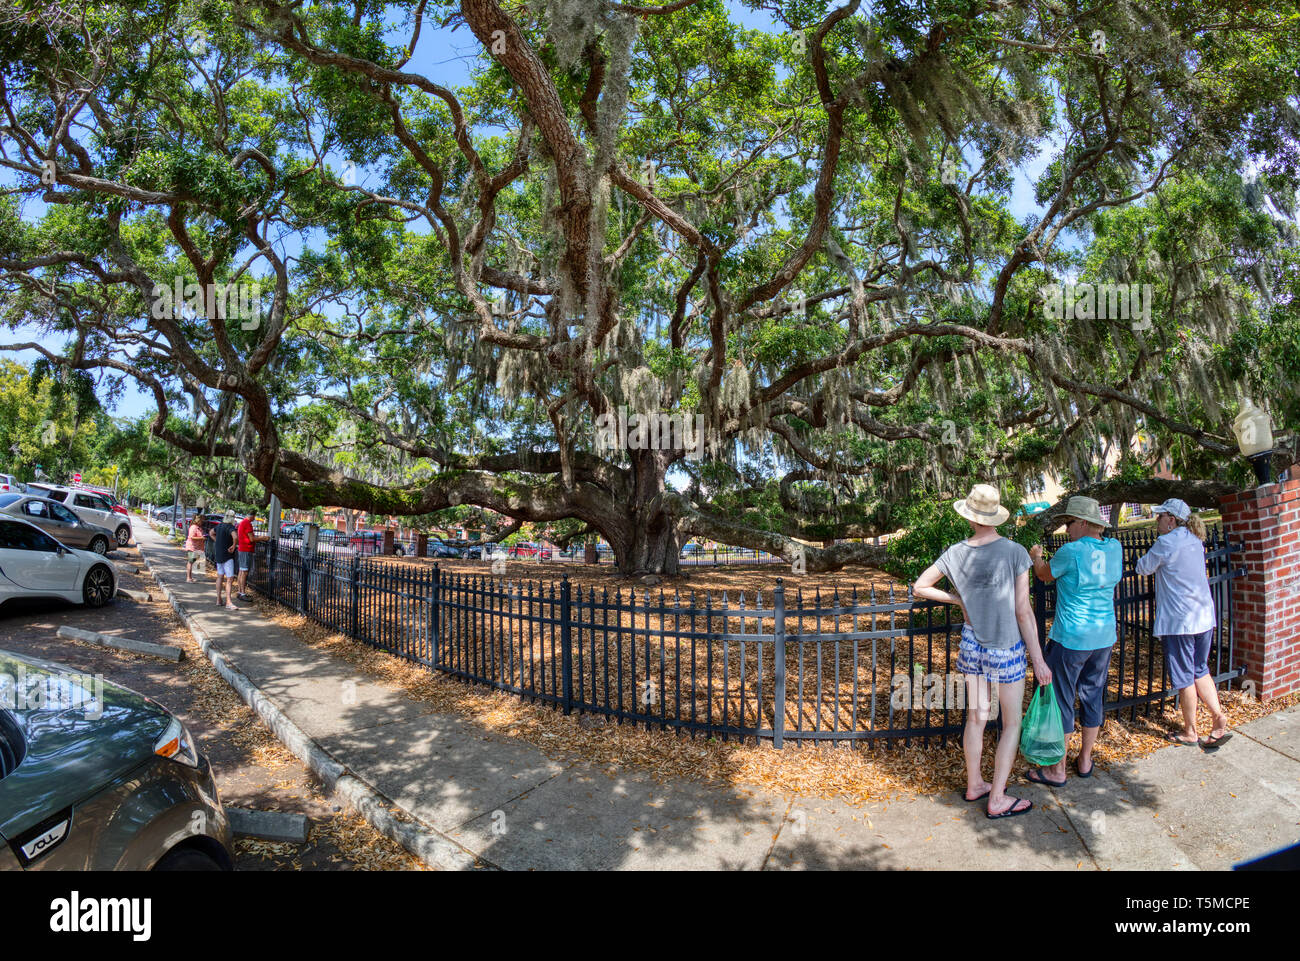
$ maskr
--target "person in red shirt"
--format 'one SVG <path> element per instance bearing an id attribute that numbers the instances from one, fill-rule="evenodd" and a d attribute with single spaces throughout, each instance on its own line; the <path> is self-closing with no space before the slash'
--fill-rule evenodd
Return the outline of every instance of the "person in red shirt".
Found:
<path id="1" fill-rule="evenodd" d="M 246 593 L 246 584 L 248 575 L 253 564 L 255 542 L 266 540 L 266 536 L 254 536 L 252 515 L 244 518 L 238 523 L 236 531 L 238 566 L 238 576 L 237 599 L 246 601 L 251 599 Z"/>

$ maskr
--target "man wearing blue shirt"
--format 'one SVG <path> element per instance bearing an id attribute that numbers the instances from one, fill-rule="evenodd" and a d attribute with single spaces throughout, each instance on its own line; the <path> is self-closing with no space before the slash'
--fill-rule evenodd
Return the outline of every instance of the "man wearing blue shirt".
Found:
<path id="1" fill-rule="evenodd" d="M 1076 695 L 1081 706 L 1082 744 L 1075 766 L 1080 778 L 1092 776 L 1092 752 L 1103 720 L 1102 711 L 1112 647 L 1117 638 L 1113 590 L 1123 575 L 1123 548 L 1117 539 L 1101 537 L 1106 527 L 1096 500 L 1075 495 L 1069 499 L 1064 516 L 1070 541 L 1056 551 L 1049 564 L 1043 561 L 1041 545 L 1030 550 L 1036 576 L 1045 583 L 1057 582 L 1056 608 L 1045 657 L 1054 681 L 1054 692 L 1061 710 L 1063 726 L 1067 739 L 1074 728 Z M 1064 755 L 1059 763 L 1028 772 L 1029 781 L 1056 787 L 1066 784 L 1066 759 Z"/>

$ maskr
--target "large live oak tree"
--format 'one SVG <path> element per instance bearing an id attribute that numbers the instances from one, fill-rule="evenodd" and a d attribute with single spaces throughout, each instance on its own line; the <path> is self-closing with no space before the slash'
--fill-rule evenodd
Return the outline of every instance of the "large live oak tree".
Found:
<path id="1" fill-rule="evenodd" d="M 0 199 L 0 271 L 5 323 L 68 335 L 64 352 L 25 338 L 0 347 L 38 350 L 50 363 L 152 391 L 154 435 L 188 454 L 238 466 L 290 506 L 332 505 L 413 516 L 464 504 L 606 536 L 623 571 L 675 571 L 681 540 L 697 535 L 804 558 L 814 571 L 876 556 L 865 544 L 802 548 L 801 542 L 891 531 L 890 503 L 903 496 L 950 496 L 975 478 L 1020 483 L 1053 469 L 1085 489 L 1110 451 L 1127 451 L 1140 430 L 1189 477 L 1223 470 L 1237 450 L 1228 427 L 1241 391 L 1269 401 L 1281 424 L 1296 421 L 1295 233 L 1297 16 L 1287 4 L 969 3 L 754 2 L 786 30 L 743 29 L 718 0 L 631 4 L 569 0 L 302 4 L 219 2 L 9 7 L 0 26 L 0 163 L 13 185 Z M 1152 286 L 1151 319 L 1053 317 L 1041 289 L 1061 280 Z M 254 324 L 206 304 L 197 315 L 159 316 L 157 289 L 259 281 L 265 310 Z M 605 447 L 599 426 L 627 413 L 671 415 L 703 424 L 703 459 L 680 445 Z M 430 45 L 450 37 L 473 63 L 469 84 L 441 83 Z M 1018 180 L 1032 185 L 1039 214 L 1019 221 L 1009 212 Z M 1111 501 L 1148 488 L 1110 485 Z"/>

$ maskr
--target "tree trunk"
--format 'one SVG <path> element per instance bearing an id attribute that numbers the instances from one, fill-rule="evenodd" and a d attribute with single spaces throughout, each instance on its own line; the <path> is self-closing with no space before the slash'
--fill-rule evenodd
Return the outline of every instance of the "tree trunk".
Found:
<path id="1" fill-rule="evenodd" d="M 665 487 L 666 462 L 655 451 L 642 450 L 633 453 L 632 493 L 627 512 L 613 519 L 614 530 L 605 529 L 605 525 L 597 524 L 610 542 L 618 569 L 624 575 L 662 574 L 675 575 L 679 570 L 678 546 L 675 519 L 665 511 L 662 495 Z"/>
<path id="2" fill-rule="evenodd" d="M 651 515 L 649 511 L 638 512 L 627 522 L 619 537 L 609 537 L 619 571 L 627 575 L 659 574 L 674 575 L 679 572 L 679 552 L 672 518 L 661 510 Z"/>

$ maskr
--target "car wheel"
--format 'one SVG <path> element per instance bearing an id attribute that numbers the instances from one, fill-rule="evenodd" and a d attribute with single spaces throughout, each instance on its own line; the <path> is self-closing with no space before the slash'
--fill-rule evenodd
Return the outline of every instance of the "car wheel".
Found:
<path id="1" fill-rule="evenodd" d="M 113 579 L 110 570 L 103 565 L 95 565 L 86 574 L 83 583 L 83 602 L 90 607 L 101 607 L 111 599 L 113 592 Z"/>
<path id="2" fill-rule="evenodd" d="M 222 867 L 206 854 L 193 848 L 182 848 L 173 850 L 166 855 L 154 866 L 153 870 L 160 871 L 220 871 Z"/>
<path id="3" fill-rule="evenodd" d="M 97 554 L 104 555 L 108 552 L 109 547 L 107 538 L 101 535 L 96 535 L 90 543 L 89 550 Z"/>
<path id="4" fill-rule="evenodd" d="M 125 547 L 129 544 L 130 538 L 130 528 L 126 525 L 121 525 L 116 531 L 116 539 L 118 546 Z"/>

